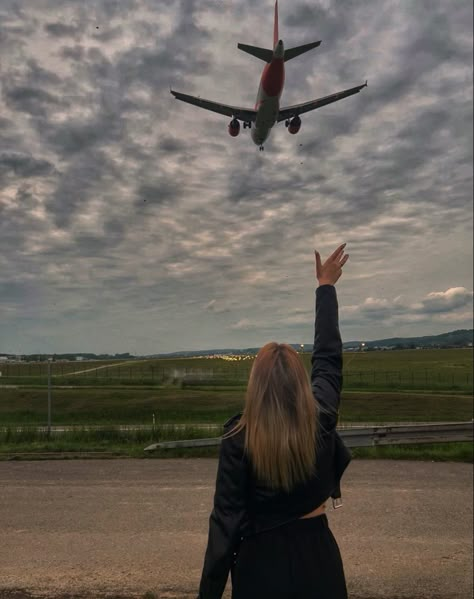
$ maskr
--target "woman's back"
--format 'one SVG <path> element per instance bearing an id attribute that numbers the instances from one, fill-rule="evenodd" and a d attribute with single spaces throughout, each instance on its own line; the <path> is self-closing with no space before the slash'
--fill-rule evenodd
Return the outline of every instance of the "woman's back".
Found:
<path id="1" fill-rule="evenodd" d="M 326 514 L 308 519 L 302 518 L 330 497 L 340 497 L 340 479 L 352 456 L 336 432 L 342 383 L 342 344 L 338 323 L 338 304 L 334 285 L 346 260 L 341 245 L 323 265 L 316 252 L 317 277 L 320 284 L 316 291 L 316 318 L 311 375 L 309 379 L 299 357 L 289 345 L 272 343 L 264 346 L 255 361 L 250 378 L 244 411 L 232 418 L 226 423 L 220 451 L 213 508 L 209 523 L 209 536 L 200 587 L 199 599 L 221 599 L 228 575 L 232 571 L 233 599 L 313 597 L 316 590 L 321 598 L 346 599 L 345 580 L 337 545 L 327 525 Z M 297 560 L 294 571 L 288 569 L 288 554 L 282 541 L 286 534 L 293 544 L 294 550 L 306 556 L 304 567 Z M 268 563 L 264 554 L 277 544 L 282 548 L 277 563 Z M 310 566 L 311 551 L 320 569 L 315 579 L 315 568 Z M 319 535 L 323 544 L 313 544 L 311 530 Z M 334 582 L 330 581 L 331 564 L 339 578 Z M 289 593 L 297 585 L 302 590 L 303 594 Z M 270 569 L 265 574 L 265 563 Z"/>
<path id="2" fill-rule="evenodd" d="M 339 487 L 341 478 L 351 459 L 351 454 L 334 427 L 324 427 L 325 417 L 319 421 L 319 431 L 315 436 L 316 460 L 310 477 L 305 481 L 301 481 L 290 490 L 272 488 L 267 483 L 256 476 L 251 460 L 244 452 L 245 436 L 245 428 L 236 434 L 223 439 L 221 452 L 222 468 L 222 479 L 218 489 L 222 493 L 229 493 L 234 487 L 233 479 L 245 480 L 246 509 L 247 513 L 241 524 L 239 531 L 240 537 L 255 534 L 275 527 L 305 515 L 312 511 L 330 498 L 340 496 Z M 230 433 L 240 420 L 241 414 L 237 414 L 224 425 L 225 433 Z"/>

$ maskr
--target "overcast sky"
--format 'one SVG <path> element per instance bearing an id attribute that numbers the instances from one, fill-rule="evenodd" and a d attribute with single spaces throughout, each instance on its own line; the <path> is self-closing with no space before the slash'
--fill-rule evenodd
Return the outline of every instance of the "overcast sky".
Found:
<path id="1" fill-rule="evenodd" d="M 0 352 L 125 352 L 147 354 L 188 349 L 259 346 L 268 341 L 311 343 L 313 332 L 315 276 L 314 247 L 325 258 L 343 241 L 350 256 L 337 287 L 343 341 L 436 334 L 472 326 L 473 298 L 472 117 L 472 0 L 280 0 L 280 35 L 287 48 L 322 39 L 322 46 L 287 63 L 281 106 L 310 100 L 369 81 L 361 93 L 305 115 L 298 135 L 289 135 L 282 122 L 274 130 L 260 153 L 246 130 L 234 139 L 227 134 L 228 118 L 174 100 L 169 88 L 221 102 L 253 108 L 263 63 L 237 49 L 238 42 L 271 48 L 273 30 L 273 0 L 1 0 L 0 15 Z"/>

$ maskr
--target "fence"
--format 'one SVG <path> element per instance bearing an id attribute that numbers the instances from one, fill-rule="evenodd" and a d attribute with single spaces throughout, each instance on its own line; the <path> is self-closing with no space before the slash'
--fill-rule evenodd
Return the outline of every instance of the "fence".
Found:
<path id="1" fill-rule="evenodd" d="M 77 363 L 51 363 L 53 385 L 129 385 L 144 385 L 177 384 L 184 387 L 213 386 L 246 386 L 250 371 L 250 366 L 239 365 L 229 368 L 196 369 L 192 368 L 169 368 L 150 366 L 108 364 L 100 366 Z M 431 389 L 460 390 L 471 391 L 473 383 L 473 372 L 460 372 L 448 369 L 444 372 L 441 370 L 420 369 L 416 370 L 383 370 L 343 371 L 344 390 L 355 389 L 384 388 L 423 390 Z M 46 384 L 48 363 L 9 364 L 0 364 L 0 384 Z"/>
<path id="2" fill-rule="evenodd" d="M 473 373 L 445 372 L 423 369 L 424 370 L 385 371 L 343 372 L 345 388 L 365 388 L 374 387 L 416 389 L 468 389 L 472 386 L 473 378 Z"/>

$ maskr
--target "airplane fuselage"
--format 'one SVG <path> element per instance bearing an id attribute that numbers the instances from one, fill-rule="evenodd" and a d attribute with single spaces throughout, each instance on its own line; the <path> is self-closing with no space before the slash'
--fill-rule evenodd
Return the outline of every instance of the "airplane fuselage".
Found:
<path id="1" fill-rule="evenodd" d="M 274 53 L 272 61 L 266 64 L 262 74 L 255 107 L 257 112 L 255 124 L 251 132 L 251 137 L 255 144 L 261 146 L 268 137 L 271 129 L 277 121 L 280 107 L 280 99 L 283 89 L 285 76 L 284 63 L 284 48 L 282 40 L 279 40 L 274 49 Z"/>
<path id="2" fill-rule="evenodd" d="M 251 137 L 254 143 L 262 150 L 274 125 L 279 122 L 284 121 L 288 131 L 292 135 L 297 134 L 301 126 L 300 115 L 322 107 L 357 93 L 367 86 L 367 83 L 326 96 L 302 103 L 280 108 L 280 98 L 283 90 L 285 78 L 285 63 L 317 47 L 321 44 L 320 40 L 289 48 L 285 50 L 283 42 L 279 37 L 278 18 L 278 0 L 275 0 L 273 35 L 273 49 L 238 43 L 237 48 L 265 62 L 265 66 L 262 73 L 254 109 L 238 106 L 225 104 L 178 92 L 170 89 L 170 93 L 177 99 L 210 111 L 233 118 L 228 125 L 228 134 L 234 138 L 239 135 L 242 122 L 243 129 L 250 128 Z"/>

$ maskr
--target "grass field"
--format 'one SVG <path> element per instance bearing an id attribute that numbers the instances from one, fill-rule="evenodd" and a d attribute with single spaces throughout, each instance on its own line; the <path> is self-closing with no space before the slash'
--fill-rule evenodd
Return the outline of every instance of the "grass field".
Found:
<path id="1" fill-rule="evenodd" d="M 457 390 L 472 393 L 473 383 L 473 371 L 472 366 L 473 352 L 471 348 L 441 350 L 411 350 L 344 353 L 344 385 L 347 390 L 360 388 L 375 389 Z M 122 386 L 132 385 L 179 384 L 183 386 L 245 386 L 254 358 L 249 356 L 232 361 L 222 358 L 196 358 L 149 360 L 140 360 L 124 362 L 78 362 L 52 363 L 51 368 L 54 385 L 97 386 L 118 385 Z M 44 363 L 27 363 L 23 364 L 1 364 L 2 384 L 25 385 L 46 385 L 48 364 Z M 311 354 L 300 354 L 309 371 Z"/>
<path id="2" fill-rule="evenodd" d="M 54 389 L 52 396 L 52 423 L 57 424 L 140 424 L 151 425 L 154 413 L 157 423 L 222 423 L 243 408 L 245 390 L 225 389 L 210 390 L 170 388 L 164 389 L 141 389 L 80 388 L 76 389 Z M 339 423 L 362 422 L 378 422 L 463 421 L 472 419 L 473 396 L 457 394 L 423 394 L 388 392 L 342 392 Z M 4 389 L 0 389 L 0 426 L 26 425 L 30 424 L 43 425 L 47 424 L 47 394 L 45 389 Z"/>
<path id="3" fill-rule="evenodd" d="M 219 446 L 188 448 L 158 449 L 152 452 L 145 452 L 143 448 L 154 443 L 182 438 L 189 439 L 207 438 L 220 436 L 223 431 L 222 425 L 213 430 L 204 431 L 192 424 L 182 428 L 157 425 L 153 430 L 141 430 L 125 431 L 113 426 L 103 427 L 96 430 L 79 429 L 62 433 L 48 435 L 47 431 L 40 431 L 35 427 L 18 430 L 8 428 L 0 432 L 0 459 L 30 459 L 35 456 L 42 457 L 50 457 L 55 454 L 64 457 L 90 457 L 91 453 L 96 457 L 170 458 L 183 457 L 210 457 L 217 458 L 219 454 Z M 411 459 L 427 459 L 439 461 L 456 461 L 473 462 L 473 442 L 456 442 L 454 443 L 427 443 L 415 445 L 362 447 L 350 449 L 354 458 Z"/>
<path id="4" fill-rule="evenodd" d="M 158 449 L 152 452 L 145 452 L 144 447 L 158 440 L 146 432 L 122 433 L 108 429 L 108 431 L 80 432 L 72 433 L 48 439 L 47 434 L 34 431 L 27 433 L 12 433 L 8 435 L 0 432 L 0 460 L 43 459 L 50 459 L 55 456 L 68 459 L 93 457 L 106 458 L 126 457 L 147 459 L 200 458 L 198 457 L 217 458 L 219 454 L 219 447 Z M 473 462 L 473 442 L 453 442 L 448 443 L 383 446 L 352 448 L 351 452 L 354 459 L 416 459 L 420 460 Z M 188 439 L 202 437 L 202 431 L 189 429 L 178 433 Z M 168 431 L 169 437 L 174 434 Z"/>
<path id="5" fill-rule="evenodd" d="M 132 438 L 109 428 L 119 424 L 152 425 L 154 415 L 157 425 L 183 423 L 190 425 L 201 423 L 221 424 L 243 408 L 247 376 L 253 359 L 231 361 L 223 359 L 196 358 L 119 363 L 89 362 L 52 364 L 52 425 L 100 425 L 109 429 L 91 433 L 64 434 L 61 438 L 46 439 L 35 431 L 13 434 L 13 428 L 0 434 L 0 452 L 31 451 L 116 451 L 131 455 L 142 455 L 144 439 L 138 433 Z M 339 423 L 467 421 L 473 417 L 472 376 L 472 349 L 408 350 L 344 354 L 344 380 Z M 47 381 L 45 364 L 1 364 L 0 427 L 47 425 Z M 468 444 L 445 444 L 431 450 L 430 455 L 444 456 L 449 455 L 466 456 Z M 165 455 L 216 455 L 216 449 L 176 450 Z M 354 449 L 356 455 L 369 451 L 398 456 L 396 448 Z M 194 438 L 188 435 L 207 436 L 201 429 L 174 432 L 174 438 Z M 303 358 L 309 370 L 311 354 L 303 354 Z M 428 451 L 426 446 L 420 446 L 421 456 Z"/>

